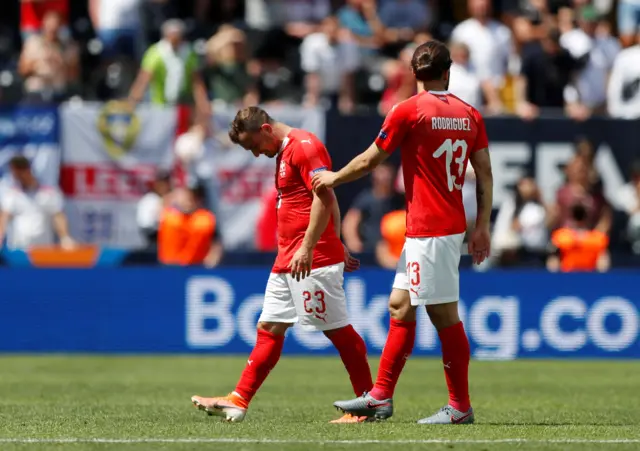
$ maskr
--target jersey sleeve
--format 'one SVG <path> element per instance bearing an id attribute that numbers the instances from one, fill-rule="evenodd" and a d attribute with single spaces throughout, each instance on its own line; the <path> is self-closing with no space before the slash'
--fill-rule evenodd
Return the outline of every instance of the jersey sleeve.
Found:
<path id="1" fill-rule="evenodd" d="M 375 143 L 379 148 L 388 153 L 392 153 L 400 146 L 406 135 L 410 127 L 410 119 L 409 115 L 410 109 L 408 103 L 404 102 L 394 106 L 387 115 L 380 131 L 375 141 Z"/>
<path id="2" fill-rule="evenodd" d="M 478 111 L 474 109 L 473 111 L 476 124 L 478 130 L 474 147 L 473 146 L 472 153 L 483 149 L 488 148 L 489 145 L 484 120 L 482 116 Z"/>
<path id="3" fill-rule="evenodd" d="M 293 155 L 292 163 L 299 169 L 301 177 L 306 188 L 311 191 L 312 189 L 312 182 L 313 176 L 317 173 L 331 169 L 331 162 L 330 157 L 326 148 L 323 144 L 312 140 L 304 140 L 297 143 L 298 147 Z"/>

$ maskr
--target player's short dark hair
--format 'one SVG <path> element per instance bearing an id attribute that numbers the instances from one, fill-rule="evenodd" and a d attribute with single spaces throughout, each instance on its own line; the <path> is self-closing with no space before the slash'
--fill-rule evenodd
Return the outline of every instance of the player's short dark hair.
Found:
<path id="1" fill-rule="evenodd" d="M 30 169 L 31 165 L 29 160 L 25 157 L 22 155 L 16 155 L 10 159 L 9 164 L 10 167 L 16 170 L 26 170 Z"/>
<path id="2" fill-rule="evenodd" d="M 415 50 L 411 62 L 411 66 L 415 75 L 417 80 L 424 82 L 437 80 L 441 80 L 451 66 L 452 62 L 449 50 L 445 44 L 436 40 L 432 40 L 418 46 Z"/>
<path id="3" fill-rule="evenodd" d="M 266 111 L 256 106 L 251 106 L 239 110 L 230 126 L 229 135 L 230 140 L 238 145 L 239 141 L 239 135 L 244 132 L 258 132 L 262 125 L 267 124 L 273 124 L 274 120 L 269 115 Z"/>

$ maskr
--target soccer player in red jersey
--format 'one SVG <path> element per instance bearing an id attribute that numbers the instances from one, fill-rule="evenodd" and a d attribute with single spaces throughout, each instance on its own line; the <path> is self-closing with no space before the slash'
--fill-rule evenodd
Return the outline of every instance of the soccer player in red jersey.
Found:
<path id="1" fill-rule="evenodd" d="M 264 155 L 277 158 L 275 182 L 278 193 L 277 207 L 278 254 L 267 284 L 262 312 L 257 325 L 257 341 L 235 390 L 227 396 L 214 398 L 192 397 L 192 404 L 210 414 L 221 416 L 228 421 L 238 422 L 244 419 L 250 402 L 280 357 L 287 329 L 296 323 L 323 331 L 337 349 L 349 375 L 355 394 L 359 396 L 371 390 L 373 384 L 366 354 L 366 344 L 349 322 L 343 285 L 343 270 L 352 271 L 358 268 L 359 262 L 349 254 L 340 239 L 340 212 L 334 193 L 329 189 L 314 194 L 311 183 L 313 175 L 331 169 L 331 159 L 323 143 L 313 134 L 275 121 L 263 110 L 257 107 L 248 107 L 238 112 L 228 132 L 231 140 L 257 156 Z M 357 422 L 366 420 L 347 414 L 335 422 Z"/>
<path id="2" fill-rule="evenodd" d="M 447 91 L 449 81 L 451 61 L 447 46 L 437 41 L 430 41 L 416 48 L 411 63 L 418 85 L 418 94 L 396 105 L 387 116 L 375 142 L 337 173 L 327 171 L 314 175 L 313 188 L 319 192 L 362 177 L 386 159 L 396 148 L 400 147 L 407 202 L 407 238 L 397 269 L 389 304 L 391 322 L 388 337 L 381 358 L 377 380 L 372 391 L 354 400 L 335 402 L 336 407 L 354 415 L 382 419 L 390 417 L 394 411 L 392 398 L 398 378 L 414 347 L 417 306 L 424 306 L 440 337 L 445 375 L 449 393 L 449 403 L 435 414 L 418 422 L 422 424 L 472 423 L 474 419 L 468 388 L 469 344 L 458 314 L 459 284 L 459 263 L 466 224 L 461 191 L 467 165 L 470 160 L 477 176 L 477 199 L 479 212 L 475 229 L 470 237 L 468 248 L 475 264 L 479 264 L 489 256 L 490 248 L 489 222 L 492 205 L 493 182 L 487 137 L 482 117 L 475 109 Z"/>

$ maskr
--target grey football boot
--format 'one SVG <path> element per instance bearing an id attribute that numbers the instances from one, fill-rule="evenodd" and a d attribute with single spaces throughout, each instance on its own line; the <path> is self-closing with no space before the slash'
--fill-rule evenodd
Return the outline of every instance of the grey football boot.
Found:
<path id="1" fill-rule="evenodd" d="M 418 424 L 473 424 L 475 420 L 473 409 L 471 408 L 466 412 L 462 412 L 455 409 L 452 406 L 448 405 L 441 408 L 438 412 L 431 416 L 417 421 Z"/>
<path id="2" fill-rule="evenodd" d="M 348 401 L 336 401 L 334 404 L 335 407 L 345 413 L 353 415 L 357 417 L 366 417 L 370 420 L 384 420 L 390 418 L 393 414 L 393 401 L 391 398 L 383 400 L 378 400 L 374 398 L 368 393 L 364 393 L 362 396 Z"/>

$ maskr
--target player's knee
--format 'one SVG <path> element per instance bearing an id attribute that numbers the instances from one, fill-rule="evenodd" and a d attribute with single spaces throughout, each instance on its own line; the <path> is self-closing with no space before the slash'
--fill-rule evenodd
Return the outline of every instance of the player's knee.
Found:
<path id="1" fill-rule="evenodd" d="M 391 318 L 401 321 L 416 321 L 416 308 L 412 306 L 408 291 L 396 289 L 393 289 L 389 301 L 389 310 Z"/>
<path id="2" fill-rule="evenodd" d="M 285 335 L 288 328 L 292 326 L 292 324 L 286 323 L 261 322 L 258 322 L 257 327 L 258 330 L 263 330 L 271 333 L 275 335 Z"/>
<path id="3" fill-rule="evenodd" d="M 458 302 L 452 302 L 450 303 L 430 305 L 426 306 L 426 310 L 429 317 L 436 330 L 440 330 L 457 324 L 460 320 L 458 310 Z"/>

